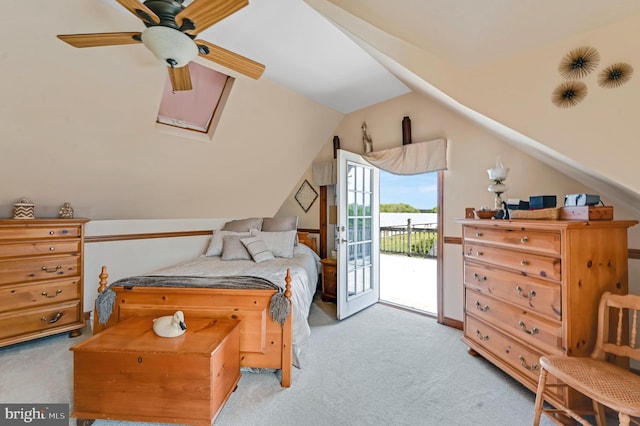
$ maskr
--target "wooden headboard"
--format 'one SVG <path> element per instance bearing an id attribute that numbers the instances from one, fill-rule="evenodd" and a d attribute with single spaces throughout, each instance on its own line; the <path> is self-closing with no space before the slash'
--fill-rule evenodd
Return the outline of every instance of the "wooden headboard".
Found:
<path id="1" fill-rule="evenodd" d="M 309 236 L 309 232 L 303 231 L 298 231 L 298 238 L 299 242 L 306 245 L 311 248 L 314 252 L 318 253 L 317 242 L 316 238 L 312 237 Z"/>

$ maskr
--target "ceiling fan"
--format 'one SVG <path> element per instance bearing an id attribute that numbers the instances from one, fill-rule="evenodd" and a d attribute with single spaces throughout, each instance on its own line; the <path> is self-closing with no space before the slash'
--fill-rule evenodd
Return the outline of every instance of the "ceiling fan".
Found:
<path id="1" fill-rule="evenodd" d="M 248 58 L 203 40 L 195 39 L 198 34 L 223 19 L 248 5 L 248 0 L 194 0 L 185 7 L 182 0 L 116 0 L 120 4 L 140 19 L 147 28 L 141 32 L 124 32 L 81 34 L 57 35 L 58 38 L 77 48 L 117 45 L 143 43 L 158 59 L 167 64 L 171 83 L 174 91 L 192 90 L 192 86 L 188 63 L 198 56 L 217 63 L 225 67 L 255 79 L 259 78 L 263 73 L 265 66 Z"/>

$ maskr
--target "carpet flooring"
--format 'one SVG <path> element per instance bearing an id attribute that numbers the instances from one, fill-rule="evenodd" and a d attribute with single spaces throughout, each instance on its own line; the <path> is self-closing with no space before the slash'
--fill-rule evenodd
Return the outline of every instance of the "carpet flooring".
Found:
<path id="1" fill-rule="evenodd" d="M 335 305 L 316 298 L 310 314 L 312 334 L 301 355 L 302 369 L 294 369 L 291 388 L 281 388 L 276 374 L 244 372 L 238 386 L 216 419 L 215 425 L 228 426 L 372 425 L 530 425 L 533 417 L 534 394 L 482 358 L 470 356 L 458 330 L 437 324 L 434 319 L 380 304 L 375 305 L 341 322 L 335 321 Z M 68 349 L 90 334 L 87 328 L 81 337 L 69 339 L 66 334 L 49 337 L 0 349 L 0 402 L 72 403 L 72 353 Z M 150 425 L 145 423 L 97 420 L 95 426 L 133 426 Z M 543 425 L 552 424 L 547 419 L 543 419 Z"/>

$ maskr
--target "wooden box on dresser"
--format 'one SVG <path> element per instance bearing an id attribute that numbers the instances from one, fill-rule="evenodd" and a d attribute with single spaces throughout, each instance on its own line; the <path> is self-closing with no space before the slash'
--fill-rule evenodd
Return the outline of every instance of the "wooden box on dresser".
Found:
<path id="1" fill-rule="evenodd" d="M 570 356 L 589 356 L 596 340 L 598 302 L 604 290 L 623 295 L 628 292 L 628 253 L 627 230 L 638 221 L 483 220 L 460 219 L 463 229 L 464 295 L 464 341 L 469 347 L 472 354 L 480 354 L 527 387 L 535 392 L 539 373 L 539 357 L 543 354 L 556 354 Z M 550 399 L 563 403 L 575 409 L 590 408 L 590 402 L 575 392 L 561 387 L 551 389 Z"/>
<path id="2" fill-rule="evenodd" d="M 72 335 L 78 335 L 80 329 L 85 326 L 83 307 L 83 265 L 84 225 L 90 219 L 8 219 L 0 220 L 0 324 L 0 347 L 58 333 L 70 331 Z"/>

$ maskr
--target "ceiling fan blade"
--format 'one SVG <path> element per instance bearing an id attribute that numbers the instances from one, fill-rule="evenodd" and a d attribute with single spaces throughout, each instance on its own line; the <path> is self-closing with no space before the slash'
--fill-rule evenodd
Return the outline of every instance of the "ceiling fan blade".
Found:
<path id="1" fill-rule="evenodd" d="M 174 91 L 185 91 L 192 90 L 192 85 L 190 75 L 189 66 L 188 65 L 178 68 L 168 67 L 168 70 L 173 90 Z"/>
<path id="2" fill-rule="evenodd" d="M 248 5 L 248 0 L 221 0 L 217 1 L 205 0 L 194 0 L 192 3 L 176 15 L 176 23 L 180 28 L 183 24 L 183 20 L 188 19 L 194 24 L 195 28 L 186 31 L 193 35 L 200 33 L 214 24 Z"/>
<path id="3" fill-rule="evenodd" d="M 115 0 L 120 4 L 140 19 L 147 22 L 152 23 L 159 24 L 160 20 L 156 14 L 144 4 L 137 0 Z"/>
<path id="4" fill-rule="evenodd" d="M 113 33 L 103 33 L 81 34 L 57 35 L 58 38 L 73 46 L 78 48 L 104 46 L 116 45 L 133 44 L 141 43 L 140 38 L 141 32 L 115 32 Z"/>
<path id="5" fill-rule="evenodd" d="M 199 56 L 217 63 L 225 67 L 245 75 L 254 79 L 257 79 L 261 76 L 265 69 L 264 65 L 243 56 L 208 42 L 201 40 L 195 40 L 196 44 L 206 47 L 207 53 L 202 53 L 201 49 Z"/>

